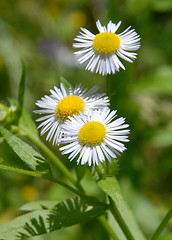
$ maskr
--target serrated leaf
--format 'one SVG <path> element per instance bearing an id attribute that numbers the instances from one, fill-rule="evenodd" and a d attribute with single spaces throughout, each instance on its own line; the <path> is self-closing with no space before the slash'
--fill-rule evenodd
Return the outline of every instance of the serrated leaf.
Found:
<path id="1" fill-rule="evenodd" d="M 73 197 L 75 198 L 68 199 L 65 201 L 61 202 L 55 206 L 55 207 L 49 218 L 50 222 L 50 227 L 51 231 L 55 230 L 58 228 L 70 226 L 80 223 L 84 223 L 88 221 L 90 221 L 104 214 L 106 210 L 106 206 L 100 206 L 90 207 L 86 202 L 82 200 L 78 197 Z"/>
<path id="2" fill-rule="evenodd" d="M 139 229 L 139 228 L 132 213 L 126 204 L 123 198 L 121 190 L 118 182 L 115 177 L 107 177 L 104 179 L 100 179 L 102 180 L 98 181 L 98 184 L 105 193 L 110 197 L 118 212 L 118 213 L 123 220 L 124 218 L 125 223 L 127 226 L 131 234 L 135 240 L 145 240 L 145 238 Z"/>
<path id="3" fill-rule="evenodd" d="M 34 236 L 43 234 L 47 232 L 48 232 L 49 224 L 47 220 L 48 217 L 50 213 L 50 211 L 46 210 L 40 210 L 29 213 L 28 213 L 22 216 L 20 216 L 9 222 L 0 226 L 0 235 L 2 239 L 7 240 L 17 240 L 22 239 L 26 236 Z"/>
<path id="4" fill-rule="evenodd" d="M 33 149 L 30 145 L 26 143 L 17 137 L 8 130 L 1 126 L 0 127 L 0 131 L 2 135 L 5 139 L 9 145 L 14 151 L 21 159 L 25 164 L 33 170 L 37 172 L 48 173 L 50 170 L 50 168 L 44 157 L 39 153 Z"/>
<path id="5" fill-rule="evenodd" d="M 71 226 L 77 224 L 86 222 L 91 221 L 95 218 L 104 214 L 106 210 L 106 207 L 99 206 L 91 207 L 85 202 L 78 197 L 73 197 L 75 198 L 68 199 L 57 204 L 52 211 L 48 210 L 37 210 L 26 214 L 15 219 L 8 223 L 4 224 L 0 226 L 0 236 L 5 240 L 19 240 L 24 239 L 31 236 L 35 236 L 50 232 L 59 229 L 63 227 Z"/>
<path id="6" fill-rule="evenodd" d="M 58 202 L 54 200 L 55 201 L 51 200 L 39 200 L 41 201 L 36 201 L 27 203 L 23 205 L 18 209 L 21 211 L 32 211 L 44 209 L 49 209 L 49 210 L 54 208 L 56 204 L 57 206 Z"/>

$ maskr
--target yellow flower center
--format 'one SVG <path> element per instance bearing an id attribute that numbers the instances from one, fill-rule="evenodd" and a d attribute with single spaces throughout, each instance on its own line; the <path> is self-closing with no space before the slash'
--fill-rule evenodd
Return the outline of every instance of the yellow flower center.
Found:
<path id="1" fill-rule="evenodd" d="M 106 135 L 106 129 L 104 125 L 102 123 L 94 121 L 90 121 L 90 122 L 84 124 L 79 131 L 78 136 L 81 143 L 87 145 L 94 146 L 92 145 L 97 145 L 104 140 L 104 139 Z"/>
<path id="2" fill-rule="evenodd" d="M 119 48 L 120 44 L 120 38 L 116 34 L 109 32 L 104 32 L 96 35 L 93 41 L 93 46 L 95 50 L 96 51 L 101 54 L 110 54 L 114 52 Z"/>
<path id="3" fill-rule="evenodd" d="M 55 112 L 58 118 L 60 118 L 62 120 L 66 120 L 69 116 L 78 115 L 80 114 L 78 113 L 84 111 L 85 106 L 85 102 L 84 101 L 81 97 L 77 96 L 68 96 L 59 101 L 59 102 L 56 107 Z"/>

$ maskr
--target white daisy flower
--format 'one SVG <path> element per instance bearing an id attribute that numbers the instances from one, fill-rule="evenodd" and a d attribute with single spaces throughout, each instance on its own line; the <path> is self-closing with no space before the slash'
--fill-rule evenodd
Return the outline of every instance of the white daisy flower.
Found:
<path id="1" fill-rule="evenodd" d="M 53 138 L 53 145 L 58 143 L 58 140 L 61 135 L 61 126 L 66 120 L 70 116 L 77 115 L 81 112 L 85 114 L 89 111 L 94 109 L 107 107 L 109 105 L 109 101 L 108 97 L 104 97 L 105 94 L 100 94 L 96 93 L 99 87 L 95 86 L 89 90 L 82 87 L 81 84 L 77 85 L 74 89 L 71 88 L 70 87 L 68 93 L 65 89 L 61 82 L 60 88 L 54 87 L 54 90 L 50 90 L 51 94 L 50 97 L 46 95 L 36 102 L 36 105 L 42 109 L 33 111 L 38 114 L 45 115 L 35 120 L 42 123 L 37 127 L 42 129 L 40 133 L 42 135 L 47 132 L 48 132 L 46 139 L 47 141 L 51 141 Z"/>
<path id="2" fill-rule="evenodd" d="M 80 33 L 74 40 L 78 43 L 74 43 L 72 47 L 81 49 L 74 53 L 77 57 L 80 64 L 86 64 L 86 70 L 90 70 L 91 72 L 95 72 L 103 75 L 112 74 L 116 73 L 121 68 L 125 69 L 124 65 L 123 65 L 119 59 L 119 57 L 129 62 L 133 62 L 136 57 L 137 53 L 133 53 L 132 51 L 138 50 L 140 46 L 140 37 L 133 28 L 132 30 L 130 26 L 120 34 L 116 34 L 116 30 L 117 31 L 121 23 L 121 21 L 116 24 L 112 23 L 112 20 L 108 23 L 107 27 L 101 25 L 99 19 L 96 23 L 99 33 L 95 35 L 86 29 L 82 27 Z"/>
<path id="3" fill-rule="evenodd" d="M 78 116 L 69 117 L 63 125 L 63 129 L 64 137 L 60 139 L 60 143 L 67 145 L 61 147 L 60 150 L 64 154 L 70 154 L 68 158 L 69 158 L 71 162 L 74 158 L 77 158 L 77 163 L 82 165 L 88 163 L 89 166 L 94 165 L 98 165 L 99 161 L 104 162 L 106 158 L 109 162 L 113 158 L 115 158 L 123 152 L 126 148 L 122 142 L 128 142 L 128 136 L 129 132 L 128 128 L 127 131 L 128 124 L 124 124 L 125 119 L 122 117 L 115 120 L 114 119 L 116 116 L 116 111 L 109 112 L 111 111 L 106 108 L 102 109 L 90 111 L 87 115 L 82 114 Z"/>

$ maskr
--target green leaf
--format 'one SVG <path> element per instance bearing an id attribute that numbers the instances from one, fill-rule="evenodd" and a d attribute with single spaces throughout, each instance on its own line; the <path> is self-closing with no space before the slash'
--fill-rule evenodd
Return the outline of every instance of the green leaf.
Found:
<path id="1" fill-rule="evenodd" d="M 43 234 L 47 232 L 48 232 L 49 226 L 47 219 L 50 213 L 50 211 L 46 210 L 40 210 L 29 213 L 28 213 L 22 216 L 20 216 L 9 222 L 0 226 L 0 235 L 3 240 L 17 240 L 22 239 L 26 236 L 34 236 Z"/>
<path id="2" fill-rule="evenodd" d="M 105 193 L 109 196 L 115 210 L 115 212 L 113 211 L 111 211 L 115 217 L 118 223 L 121 223 L 120 226 L 122 228 L 123 232 L 127 232 L 127 234 L 131 236 L 131 237 L 127 239 L 144 240 L 145 240 L 145 238 L 139 229 L 139 228 L 132 213 L 126 204 L 123 198 L 123 196 L 118 182 L 115 177 L 107 177 L 104 179 L 100 179 L 102 180 L 98 181 L 98 184 Z"/>
<path id="3" fill-rule="evenodd" d="M 166 226 L 168 222 L 169 222 L 172 217 L 172 207 L 167 213 L 166 215 L 156 230 L 153 234 L 151 238 L 151 240 L 157 240 L 157 239 Z"/>
<path id="4" fill-rule="evenodd" d="M 25 84 L 26 74 L 26 70 L 24 62 L 22 60 L 22 72 L 19 86 L 18 95 L 18 103 L 16 113 L 16 126 L 20 118 L 22 112 L 24 99 Z"/>
<path id="5" fill-rule="evenodd" d="M 56 206 L 54 205 L 57 205 L 58 201 L 48 200 L 39 200 L 41 201 L 36 201 L 27 203 L 23 205 L 18 209 L 21 211 L 32 211 L 44 209 L 52 209 Z"/>
<path id="6" fill-rule="evenodd" d="M 61 202 L 55 206 L 55 207 L 49 218 L 50 222 L 50 227 L 51 231 L 58 229 L 62 227 L 65 227 L 73 225 L 80 223 L 84 223 L 88 221 L 90 221 L 104 214 L 106 210 L 106 206 L 96 206 L 92 207 L 88 205 L 85 201 L 81 200 L 82 199 L 78 197 L 74 197 L 74 198 Z"/>
<path id="7" fill-rule="evenodd" d="M 118 169 L 119 165 L 118 167 L 118 162 L 117 160 L 112 158 L 112 161 L 110 162 L 103 162 L 99 164 L 100 165 L 94 167 L 94 166 L 90 168 L 91 172 L 92 175 L 95 180 L 98 181 L 101 179 L 103 179 L 107 177 L 109 177 L 116 176 L 117 174 Z"/>
<path id="8" fill-rule="evenodd" d="M 41 154 L 34 150 L 31 146 L 20 139 L 13 134 L 2 126 L 0 126 L 0 131 L 2 135 L 10 146 L 14 151 L 21 159 L 25 164 L 33 170 L 37 172 L 41 172 L 47 174 L 50 170 L 50 168 L 48 164 L 45 160 L 45 159 Z"/>
<path id="9" fill-rule="evenodd" d="M 95 218 L 104 214 L 107 208 L 100 206 L 90 207 L 89 205 L 78 197 L 73 197 L 75 198 L 68 199 L 59 203 L 55 206 L 53 210 L 46 210 L 44 209 L 31 212 L 17 218 L 8 223 L 4 224 L 0 226 L 0 236 L 5 240 L 18 240 L 23 239 L 26 237 L 35 236 L 50 232 L 56 230 L 61 229 L 59 228 L 70 226 L 81 223 L 84 223 L 88 221 L 92 221 Z"/>

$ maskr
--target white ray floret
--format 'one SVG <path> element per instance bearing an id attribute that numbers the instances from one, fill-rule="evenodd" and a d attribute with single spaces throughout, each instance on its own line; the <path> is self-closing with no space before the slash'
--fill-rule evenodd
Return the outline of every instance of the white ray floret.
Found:
<path id="1" fill-rule="evenodd" d="M 46 140 L 49 141 L 53 140 L 53 145 L 58 143 L 59 136 L 61 138 L 61 125 L 65 122 L 68 117 L 74 114 L 80 114 L 82 111 L 85 115 L 89 111 L 94 109 L 107 107 L 109 104 L 109 99 L 103 94 L 96 93 L 99 87 L 95 86 L 89 90 L 86 88 L 85 90 L 81 84 L 77 85 L 74 89 L 70 87 L 67 92 L 62 83 L 61 82 L 60 88 L 54 87 L 54 89 L 50 90 L 50 96 L 46 95 L 36 102 L 36 104 L 40 109 L 33 112 L 44 116 L 37 119 L 36 122 L 41 122 L 38 128 L 41 128 L 40 134 L 42 135 L 48 132 L 47 137 L 46 135 Z"/>
<path id="2" fill-rule="evenodd" d="M 62 151 L 62 154 L 69 154 L 68 159 L 69 157 L 70 162 L 76 158 L 77 164 L 88 164 L 89 166 L 93 165 L 97 165 L 101 162 L 106 160 L 111 161 L 112 158 L 115 158 L 123 152 L 126 148 L 123 142 L 128 142 L 128 136 L 129 132 L 128 128 L 128 124 L 125 124 L 125 119 L 122 117 L 115 120 L 114 119 L 116 116 L 116 111 L 109 112 L 110 110 L 106 108 L 102 109 L 90 111 L 87 115 L 81 114 L 77 116 L 70 117 L 62 126 L 63 134 L 63 138 L 60 139 L 60 144 L 65 144 L 64 146 L 60 147 L 60 151 Z"/>
<path id="3" fill-rule="evenodd" d="M 102 26 L 99 20 L 96 23 L 99 33 L 95 35 L 86 29 L 82 27 L 80 33 L 74 40 L 77 41 L 73 45 L 74 48 L 78 48 L 79 50 L 75 52 L 77 59 L 80 64 L 84 64 L 86 66 L 86 70 L 104 75 L 116 73 L 121 68 L 126 69 L 122 63 L 118 58 L 121 58 L 128 62 L 133 62 L 137 55 L 138 54 L 131 51 L 137 51 L 140 47 L 140 37 L 133 28 L 131 30 L 131 26 L 126 29 L 122 33 L 118 34 L 116 32 L 121 24 L 121 21 L 115 24 L 110 21 L 107 26 Z"/>

